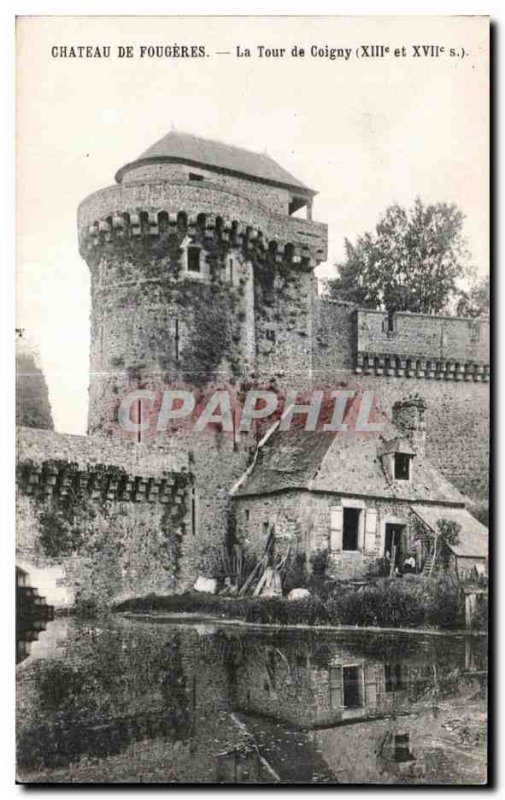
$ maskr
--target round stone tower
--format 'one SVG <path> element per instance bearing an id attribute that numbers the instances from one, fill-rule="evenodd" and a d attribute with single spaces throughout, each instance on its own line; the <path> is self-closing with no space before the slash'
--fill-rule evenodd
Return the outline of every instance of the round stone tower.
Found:
<path id="1" fill-rule="evenodd" d="M 116 173 L 116 184 L 92 194 L 81 203 L 78 214 L 80 252 L 90 268 L 92 296 L 89 433 L 118 434 L 117 410 L 124 393 L 139 387 L 159 391 L 168 384 L 198 386 L 213 384 L 309 375 L 311 367 L 312 308 L 315 295 L 314 266 L 326 257 L 326 227 L 310 219 L 314 193 L 267 156 L 173 131 Z M 308 219 L 291 216 L 305 206 Z"/>
<path id="2" fill-rule="evenodd" d="M 115 185 L 92 194 L 81 203 L 78 214 L 80 252 L 90 268 L 92 298 L 89 433 L 132 438 L 147 445 L 164 445 L 189 451 L 194 484 L 191 512 L 191 546 L 193 574 L 212 573 L 218 564 L 227 533 L 230 490 L 246 467 L 252 443 L 248 434 L 228 433 L 213 429 L 205 435 L 190 427 L 159 433 L 157 429 L 161 399 L 168 387 L 189 389 L 204 399 L 214 389 L 275 382 L 309 383 L 312 360 L 312 315 L 316 293 L 314 266 L 326 257 L 326 226 L 310 220 L 313 192 L 267 156 L 172 131 L 137 159 L 118 170 Z M 119 406 L 133 393 L 147 392 L 160 400 L 132 404 L 130 420 L 143 423 L 144 431 L 126 434 L 118 419 Z M 308 219 L 291 216 L 305 206 Z"/>

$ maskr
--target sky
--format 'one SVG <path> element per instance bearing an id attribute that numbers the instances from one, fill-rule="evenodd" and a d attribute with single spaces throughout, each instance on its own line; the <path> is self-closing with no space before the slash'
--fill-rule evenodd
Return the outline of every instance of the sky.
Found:
<path id="1" fill-rule="evenodd" d="M 17 21 L 17 321 L 37 347 L 48 384 L 56 430 L 77 434 L 86 432 L 90 304 L 88 270 L 77 249 L 76 209 L 86 195 L 113 183 L 116 170 L 139 155 L 172 128 L 267 153 L 318 193 L 314 205 L 314 219 L 329 224 L 329 259 L 317 272 L 320 279 L 335 274 L 333 265 L 343 254 L 343 241 L 373 228 L 382 212 L 393 203 L 410 206 L 417 195 L 425 202 L 457 203 L 466 216 L 464 230 L 477 272 L 486 274 L 489 260 L 489 152 L 487 23 L 483 18 L 447 17 L 234 17 L 29 17 Z M 204 45 L 209 56 L 201 59 L 139 57 L 141 45 Z M 73 45 L 111 46 L 111 58 L 89 59 L 54 58 L 50 48 Z M 465 52 L 465 57 L 412 58 L 413 44 L 435 44 Z M 385 58 L 356 57 L 356 47 L 380 43 L 391 48 Z M 309 56 L 311 45 L 325 53 L 327 48 L 350 48 L 349 59 Z M 257 45 L 287 49 L 285 58 L 258 58 Z M 117 46 L 133 46 L 133 59 L 116 58 Z M 292 46 L 304 46 L 306 57 L 290 57 Z M 251 50 L 252 58 L 236 57 L 236 47 Z M 405 46 L 407 56 L 392 57 L 393 49 Z"/>

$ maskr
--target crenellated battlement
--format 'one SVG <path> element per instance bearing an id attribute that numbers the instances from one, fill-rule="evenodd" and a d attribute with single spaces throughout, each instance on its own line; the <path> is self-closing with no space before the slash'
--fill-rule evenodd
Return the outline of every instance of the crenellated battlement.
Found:
<path id="1" fill-rule="evenodd" d="M 114 240 L 158 237 L 164 232 L 182 230 L 190 235 L 199 231 L 211 238 L 218 237 L 220 241 L 260 255 L 270 251 L 280 263 L 286 258 L 296 264 L 306 262 L 313 268 L 327 257 L 327 228 L 325 224 L 274 213 L 263 206 L 234 193 L 207 186 L 193 186 L 187 181 L 174 182 L 132 184 L 112 186 L 91 195 L 79 206 L 78 219 L 80 253 L 85 257 L 96 248 Z"/>
<path id="2" fill-rule="evenodd" d="M 391 315 L 381 311 L 356 310 L 356 373 L 415 378 L 462 381 L 488 381 L 490 372 L 489 361 L 489 326 L 487 320 L 399 312 Z"/>

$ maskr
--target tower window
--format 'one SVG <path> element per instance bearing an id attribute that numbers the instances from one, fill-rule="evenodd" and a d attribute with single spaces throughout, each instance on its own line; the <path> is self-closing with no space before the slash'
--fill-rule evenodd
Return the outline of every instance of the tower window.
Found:
<path id="1" fill-rule="evenodd" d="M 234 269 L 233 258 L 229 258 L 229 277 L 230 283 L 233 283 L 234 277 Z"/>
<path id="2" fill-rule="evenodd" d="M 276 339 L 276 334 L 275 329 L 271 328 L 267 328 L 265 332 L 266 337 L 267 341 L 274 343 L 275 343 Z"/>
<path id="3" fill-rule="evenodd" d="M 200 247 L 189 246 L 187 250 L 187 267 L 188 271 L 195 272 L 199 273 L 201 268 L 200 265 Z"/>
<path id="4" fill-rule="evenodd" d="M 396 480 L 410 480 L 410 456 L 402 453 L 395 453 L 394 458 L 394 474 Z"/>
<path id="5" fill-rule="evenodd" d="M 204 176 L 200 174 L 190 172 L 189 175 L 189 179 L 192 181 L 202 181 L 204 180 Z"/>

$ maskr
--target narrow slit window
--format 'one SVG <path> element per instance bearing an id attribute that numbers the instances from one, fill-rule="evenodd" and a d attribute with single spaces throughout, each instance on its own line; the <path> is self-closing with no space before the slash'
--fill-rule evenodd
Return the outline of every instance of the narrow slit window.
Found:
<path id="1" fill-rule="evenodd" d="M 230 283 L 233 283 L 234 277 L 234 271 L 233 258 L 229 258 L 229 277 Z"/>
<path id="2" fill-rule="evenodd" d="M 192 535 L 195 536 L 196 534 L 196 492 L 194 487 L 192 487 L 191 492 L 191 525 Z"/>
<path id="3" fill-rule="evenodd" d="M 179 321 L 177 317 L 174 322 L 174 330 L 175 352 L 175 357 L 176 361 L 179 361 L 179 346 L 180 342 Z"/>
<path id="4" fill-rule="evenodd" d="M 201 269 L 200 260 L 200 255 L 201 255 L 199 247 L 190 246 L 187 250 L 187 269 L 191 272 L 200 273 Z"/>
<path id="5" fill-rule="evenodd" d="M 141 428 L 142 420 L 142 404 L 140 398 L 137 402 L 137 422 L 138 426 L 137 433 L 137 443 L 141 443 L 142 439 L 142 432 Z"/>
<path id="6" fill-rule="evenodd" d="M 200 174 L 190 172 L 189 175 L 189 179 L 196 182 L 205 180 L 204 179 L 204 176 Z"/>

